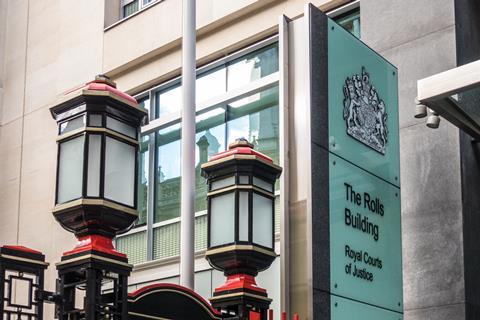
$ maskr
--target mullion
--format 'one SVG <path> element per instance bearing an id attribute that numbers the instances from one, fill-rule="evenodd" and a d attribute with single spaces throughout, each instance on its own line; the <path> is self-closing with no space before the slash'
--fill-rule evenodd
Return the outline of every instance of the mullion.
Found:
<path id="1" fill-rule="evenodd" d="M 88 190 L 87 191 L 88 179 L 88 172 L 89 152 L 89 140 L 90 134 L 85 133 L 84 144 L 84 151 L 83 172 L 83 176 L 82 197 L 86 199 Z"/>

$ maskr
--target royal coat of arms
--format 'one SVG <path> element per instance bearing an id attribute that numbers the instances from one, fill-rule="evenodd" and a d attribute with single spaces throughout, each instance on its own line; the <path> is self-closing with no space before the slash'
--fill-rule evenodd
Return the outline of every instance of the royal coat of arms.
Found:
<path id="1" fill-rule="evenodd" d="M 347 130 L 347 134 L 370 147 L 380 153 L 385 155 L 386 145 L 388 140 L 387 115 L 384 101 L 378 96 L 378 92 L 370 82 L 370 78 L 369 74 L 363 66 L 361 75 L 355 74 L 345 80 L 344 91 L 344 101 L 343 117 L 346 123 Z"/>

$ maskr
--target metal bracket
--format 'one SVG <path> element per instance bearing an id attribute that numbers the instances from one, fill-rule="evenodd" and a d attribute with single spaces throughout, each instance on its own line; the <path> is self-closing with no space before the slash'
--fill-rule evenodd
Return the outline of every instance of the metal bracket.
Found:
<path id="1" fill-rule="evenodd" d="M 62 302 L 62 297 L 59 295 L 53 292 L 42 290 L 37 290 L 35 293 L 35 299 L 38 301 L 55 304 L 58 304 Z"/>

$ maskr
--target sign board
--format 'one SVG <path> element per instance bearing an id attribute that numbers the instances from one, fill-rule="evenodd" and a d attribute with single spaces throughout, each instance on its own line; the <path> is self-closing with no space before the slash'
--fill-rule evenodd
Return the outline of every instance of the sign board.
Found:
<path id="1" fill-rule="evenodd" d="M 330 281 L 331 292 L 336 295 L 349 298 L 396 311 L 402 312 L 402 275 L 400 213 L 400 192 L 398 188 L 331 153 L 329 163 L 330 173 L 330 219 L 330 266 L 331 274 Z"/>
<path id="2" fill-rule="evenodd" d="M 399 127 L 398 104 L 398 77 L 396 68 L 386 60 L 329 18 L 328 23 L 328 105 L 329 151 L 351 162 L 369 172 L 399 187 L 400 183 L 399 161 Z"/>
<path id="3" fill-rule="evenodd" d="M 348 299 L 344 299 L 339 297 L 334 297 L 331 302 L 332 319 L 339 320 L 365 319 L 372 320 L 403 320 L 403 315 L 398 313 L 375 307 L 365 304 L 356 302 Z"/>
<path id="4" fill-rule="evenodd" d="M 306 17 L 309 32 L 310 112 L 312 190 L 311 194 L 312 226 L 312 277 L 314 301 L 314 317 L 321 319 L 402 319 L 403 309 L 399 147 L 398 90 L 398 74 L 395 67 L 361 41 L 333 21 L 313 6 L 309 6 Z"/>

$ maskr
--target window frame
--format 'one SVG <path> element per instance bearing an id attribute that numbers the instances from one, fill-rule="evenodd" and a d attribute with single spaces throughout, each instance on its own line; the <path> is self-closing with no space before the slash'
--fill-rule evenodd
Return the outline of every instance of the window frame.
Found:
<path id="1" fill-rule="evenodd" d="M 139 263 L 145 263 L 158 259 L 154 259 L 154 233 L 155 229 L 180 222 L 180 217 L 170 219 L 158 222 L 153 221 L 155 217 L 156 195 L 156 169 L 157 165 L 156 146 L 156 141 L 155 136 L 158 131 L 169 127 L 176 124 L 181 123 L 181 111 L 157 118 L 157 93 L 170 89 L 180 84 L 181 80 L 181 75 L 174 78 L 140 93 L 135 96 L 137 100 L 142 100 L 147 98 L 150 100 L 149 119 L 149 124 L 141 127 L 141 136 L 150 135 L 148 152 L 149 162 L 149 186 L 147 193 L 147 212 L 146 223 L 139 225 L 133 226 L 131 230 L 121 235 L 117 236 L 116 241 L 126 236 L 142 232 L 147 232 L 147 256 L 146 260 Z M 224 93 L 202 102 L 196 105 L 196 117 L 226 104 L 280 85 L 280 71 L 276 72 L 251 82 L 239 88 L 233 89 Z M 216 60 L 197 69 L 196 74 L 197 78 L 202 75 L 229 63 L 230 62 L 278 42 L 279 38 L 277 34 L 272 36 L 233 53 L 223 58 Z M 195 213 L 195 218 L 201 217 L 207 215 L 207 210 L 202 210 Z M 275 196 L 279 197 L 280 191 L 275 190 Z"/>
<path id="2" fill-rule="evenodd" d="M 145 224 L 135 226 L 129 231 L 116 239 L 142 232 L 146 232 L 147 250 L 147 259 L 139 264 L 146 263 L 159 259 L 154 259 L 153 237 L 154 229 L 181 222 L 179 217 L 159 222 L 154 222 L 156 201 L 156 168 L 157 164 L 155 135 L 157 131 L 181 122 L 181 111 L 166 115 L 161 118 L 157 118 L 157 105 L 156 101 L 158 92 L 165 91 L 180 84 L 182 76 L 177 76 L 158 85 L 143 91 L 135 96 L 137 100 L 149 99 L 150 103 L 149 114 L 149 124 L 141 127 L 141 136 L 150 135 L 148 152 L 149 160 L 149 185 L 147 197 L 147 215 Z M 280 70 L 254 81 L 248 84 L 207 100 L 196 104 L 196 117 L 216 108 L 220 105 L 231 102 L 276 86 L 280 86 Z M 275 43 L 279 43 L 279 35 L 276 34 L 198 68 L 196 72 L 196 78 L 203 74 L 227 64 L 232 61 Z M 356 0 L 346 4 L 327 13 L 329 17 L 333 19 L 350 14 L 356 10 L 360 11 L 360 0 Z M 206 210 L 195 212 L 195 218 L 201 217 L 207 214 Z M 274 190 L 274 202 L 280 196 L 281 190 Z M 279 239 L 279 232 L 274 233 L 273 247 Z M 163 0 L 152 0 L 145 8 Z M 274 221 L 273 228 L 276 229 L 277 221 Z M 132 15 L 136 14 L 143 9 L 141 8 Z M 138 0 L 141 4 L 144 0 Z"/>
<path id="3" fill-rule="evenodd" d="M 119 21 L 126 19 L 138 13 L 154 4 L 154 3 L 164 1 L 162 0 L 151 0 L 146 4 L 143 2 L 146 0 L 134 0 L 127 3 L 125 3 L 129 0 L 119 0 L 121 1 L 120 6 L 120 19 Z M 129 15 L 125 16 L 125 12 L 124 7 L 129 4 L 134 2 L 138 2 L 138 10 L 135 11 Z"/>

